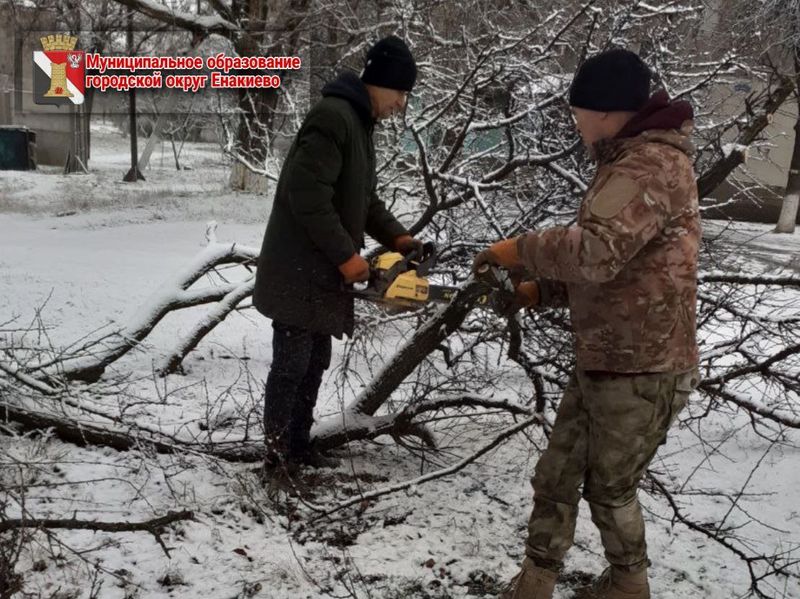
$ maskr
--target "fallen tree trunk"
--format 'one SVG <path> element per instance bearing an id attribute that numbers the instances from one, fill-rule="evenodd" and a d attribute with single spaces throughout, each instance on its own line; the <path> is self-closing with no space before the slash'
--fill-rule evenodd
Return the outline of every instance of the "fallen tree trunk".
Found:
<path id="1" fill-rule="evenodd" d="M 226 318 L 229 313 L 235 309 L 244 300 L 252 295 L 255 284 L 255 276 L 251 278 L 230 291 L 201 319 L 190 333 L 179 341 L 178 345 L 162 363 L 158 370 L 159 374 L 163 376 L 176 372 L 189 352 L 195 349 L 201 340 Z"/>
<path id="2" fill-rule="evenodd" d="M 487 285 L 478 281 L 470 281 L 459 291 L 450 303 L 430 318 L 418 329 L 348 408 L 359 414 L 374 415 L 394 391 L 449 335 L 459 328 L 468 314 L 475 306 L 479 299 L 491 290 Z"/>
<path id="3" fill-rule="evenodd" d="M 489 292 L 490 288 L 480 281 L 470 280 L 457 293 L 450 303 L 441 309 L 425 322 L 372 380 L 358 397 L 338 416 L 330 418 L 312 431 L 313 440 L 322 448 L 335 447 L 349 441 L 373 437 L 378 430 L 400 433 L 405 429 L 411 434 L 424 438 L 431 438 L 417 426 L 411 428 L 412 422 L 405 420 L 401 414 L 388 423 L 385 418 L 376 419 L 372 418 L 404 380 L 451 334 L 460 327 L 466 317 L 475 306 L 480 298 Z"/>
<path id="4" fill-rule="evenodd" d="M 173 278 L 163 283 L 136 313 L 124 329 L 113 335 L 111 342 L 104 341 L 101 350 L 63 359 L 58 359 L 29 368 L 27 372 L 35 376 L 39 373 L 45 376 L 54 377 L 62 376 L 68 379 L 95 382 L 101 377 L 107 367 L 141 343 L 164 317 L 172 311 L 223 300 L 241 291 L 241 284 L 233 283 L 204 289 L 190 290 L 191 286 L 212 269 L 224 264 L 236 264 L 252 262 L 258 257 L 258 250 L 234 243 L 218 243 L 211 239 L 209 245 L 184 269 Z"/>
<path id="5" fill-rule="evenodd" d="M 94 446 L 109 447 L 118 451 L 142 450 L 164 454 L 183 453 L 197 453 L 234 462 L 257 462 L 263 458 L 263 442 L 237 442 L 217 443 L 181 442 L 165 435 L 160 435 L 138 429 L 133 425 L 125 429 L 111 425 L 82 421 L 66 416 L 29 408 L 15 404 L 5 399 L 5 394 L 0 399 L 0 421 L 14 422 L 24 431 L 48 431 L 58 439 L 79 446 Z"/>

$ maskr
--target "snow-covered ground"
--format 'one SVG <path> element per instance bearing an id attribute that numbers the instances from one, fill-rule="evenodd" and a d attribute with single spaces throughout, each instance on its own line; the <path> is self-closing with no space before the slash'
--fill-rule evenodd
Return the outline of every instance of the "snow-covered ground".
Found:
<path id="1" fill-rule="evenodd" d="M 800 272 L 800 228 L 792 235 L 774 233 L 774 225 L 759 223 L 732 223 L 725 221 L 706 220 L 703 225 L 704 235 L 708 239 L 717 240 L 730 250 L 729 263 L 743 260 L 751 262 L 755 259 L 757 266 L 764 271 L 784 270 L 788 272 Z"/>
<path id="2" fill-rule="evenodd" d="M 103 568 L 101 598 L 231 597 L 306 598 L 341 597 L 403 598 L 489 596 L 517 570 L 531 498 L 528 480 L 545 437 L 539 429 L 517 436 L 453 476 L 411 488 L 367 506 L 315 522 L 312 506 L 262 488 L 252 464 L 230 464 L 198 456 L 170 456 L 77 447 L 53 439 L 0 437 L 6 467 L 11 456 L 40 466 L 28 474 L 27 509 L 38 515 L 103 520 L 141 520 L 183 507 L 195 511 L 196 518 L 171 528 L 164 539 L 171 557 L 147 533 L 58 532 L 59 540 L 76 551 L 103 546 L 86 557 Z M 174 171 L 169 154 L 161 166 L 156 152 L 145 182 L 120 184 L 126 165 L 125 141 L 108 129 L 95 131 L 91 174 L 65 176 L 52 169 L 36 173 L 0 172 L 0 324 L 15 316 L 15 328 L 41 317 L 53 346 L 64 345 L 108 322 L 123 324 L 156 287 L 186 264 L 205 243 L 206 221 L 219 221 L 218 238 L 258 247 L 269 210 L 269 197 L 226 191 L 226 166 L 211 144 L 187 144 L 186 158 L 194 170 Z M 754 547 L 772 553 L 782 549 L 800 558 L 798 441 L 777 446 L 748 431 L 731 437 L 731 431 L 748 424 L 744 418 L 710 424 L 705 441 L 718 444 L 718 452 L 707 455 L 690 428 L 674 430 L 652 469 L 706 489 L 745 489 L 730 520 Z M 194 308 L 169 316 L 146 341 L 156 352 L 136 351 L 121 360 L 118 368 L 134 373 L 133 393 L 164 397 L 159 410 L 143 409 L 139 416 L 194 427 L 232 412 L 234 404 L 257 401 L 270 361 L 270 323 L 251 310 L 232 315 L 186 359 L 186 374 L 152 380 L 152 359 L 194 323 L 204 308 Z M 746 564 L 702 535 L 672 521 L 666 506 L 644 494 L 655 597 L 665 599 L 746 597 L 749 579 Z M 415 477 L 432 467 L 385 439 L 380 442 L 353 446 L 339 471 L 320 475 L 308 503 L 326 506 L 353 494 Z M 87 569 L 65 548 L 63 560 L 51 560 L 52 547 L 42 538 L 20 564 L 29 596 L 86 597 L 91 584 Z M 737 225 L 722 233 L 737 252 L 755 259 L 756 269 L 800 271 L 800 234 L 775 236 L 764 225 Z M 584 505 L 558 598 L 569 598 L 568 584 L 603 568 L 602 548 Z M 683 505 L 699 522 L 732 508 L 726 499 L 712 494 Z M 484 440 L 482 425 L 471 422 L 460 435 L 463 451 Z M 321 393 L 320 414 L 339 409 L 330 374 Z M 788 579 L 775 597 L 800 598 L 797 579 Z M 718 234 L 723 223 L 706 223 L 707 235 Z M 341 355 L 344 343 L 334 342 L 334 365 Z M 759 459 L 770 465 L 747 478 Z"/>
<path id="3" fill-rule="evenodd" d="M 45 217 L 50 216 L 64 218 L 64 225 L 98 226 L 161 221 L 216 220 L 220 222 L 245 223 L 262 223 L 268 213 L 269 197 L 231 191 L 227 188 L 229 165 L 222 158 L 220 148 L 217 144 L 186 142 L 180 156 L 180 165 L 187 170 L 176 171 L 171 146 L 166 141 L 159 144 L 151 155 L 150 166 L 144 173 L 145 181 L 123 184 L 122 179 L 130 167 L 129 142 L 109 126 L 93 124 L 91 166 L 89 175 L 62 175 L 60 167 L 42 166 L 38 172 L 4 171 L 0 174 L 0 212 Z"/>

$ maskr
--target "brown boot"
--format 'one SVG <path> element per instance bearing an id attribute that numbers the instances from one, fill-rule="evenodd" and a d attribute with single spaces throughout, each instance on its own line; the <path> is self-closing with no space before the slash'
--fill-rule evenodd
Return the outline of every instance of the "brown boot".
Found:
<path id="1" fill-rule="evenodd" d="M 594 583 L 588 586 L 580 587 L 575 590 L 574 599 L 650 599 L 651 597 L 647 576 L 647 568 L 642 569 L 635 572 L 631 572 L 610 566 L 603 573 Z"/>
<path id="2" fill-rule="evenodd" d="M 558 574 L 550 570 L 536 566 L 530 558 L 526 557 L 522 562 L 521 570 L 511 581 L 508 586 L 501 594 L 499 599 L 552 599 Z"/>

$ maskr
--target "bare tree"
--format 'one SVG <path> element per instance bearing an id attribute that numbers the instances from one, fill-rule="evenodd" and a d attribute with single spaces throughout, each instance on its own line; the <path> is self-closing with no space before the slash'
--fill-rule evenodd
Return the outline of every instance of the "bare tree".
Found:
<path id="1" fill-rule="evenodd" d="M 364 3 L 360 12 L 345 2 L 322 4 L 331 32 L 321 36 L 345 64 L 359 55 L 376 31 L 402 33 L 412 45 L 421 67 L 420 83 L 406 115 L 379 130 L 379 192 L 415 233 L 438 242 L 442 251 L 434 279 L 461 287 L 451 305 L 391 315 L 365 304 L 359 307 L 356 334 L 347 344 L 332 383 L 339 410 L 321 421 L 312 433 L 323 446 L 334 448 L 389 434 L 428 468 L 419 479 L 367 490 L 362 485 L 348 497 L 300 504 L 324 527 L 335 517 L 362 516 L 369 505 L 385 496 L 457 472 L 513 436 L 525 434 L 535 445 L 544 440 L 568 372 L 574 367 L 569 324 L 561 311 L 527 312 L 514 319 L 501 318 L 474 305 L 485 289 L 469 276 L 471 255 L 492 241 L 556 222 L 570 222 L 594 169 L 581 151 L 564 99 L 575 63 L 584 55 L 619 43 L 639 49 L 671 96 L 691 99 L 697 108 L 699 186 L 706 196 L 742 162 L 743 153 L 723 151 L 731 139 L 743 147 L 755 144 L 794 86 L 730 48 L 709 53 L 701 43 L 704 4 L 690 1 L 656 6 L 646 2 L 500 3 L 473 0 L 467 3 L 401 2 Z M 256 249 L 216 241 L 210 231 L 208 246 L 180 273 L 158 290 L 130 323 L 118 331 L 101 331 L 66 348 L 41 347 L 23 333 L 8 335 L 0 365 L 1 406 L 6 417 L 29 429 L 50 427 L 64 440 L 240 460 L 258 460 L 262 437 L 256 426 L 260 401 L 259 383 L 246 374 L 247 391 L 222 395 L 220 401 L 243 406 L 225 431 L 184 427 L 168 432 L 130 416 L 127 404 L 142 401 L 118 390 L 126 373 L 119 359 L 132 349 L 141 348 L 152 330 L 169 311 L 204 304 L 209 308 L 189 333 L 157 357 L 161 378 L 153 385 L 185 384 L 174 374 L 202 339 L 231 313 L 247 309 Z M 683 421 L 709 456 L 722 450 L 705 429 L 718 426 L 736 443 L 751 431 L 761 439 L 795 446 L 798 412 L 797 276 L 748 271 L 722 243 L 710 240 L 703 252 L 699 320 L 704 381 Z M 669 467 L 653 472 L 645 487 L 674 519 L 707 536 L 748 564 L 753 593 L 775 597 L 779 577 L 799 578 L 796 561 L 769 544 L 768 528 L 746 511 L 747 483 L 739 488 L 710 489 L 691 472 L 680 481 Z M 265 12 L 236 20 L 227 4 L 214 3 L 215 18 L 204 19 L 135 0 L 124 0 L 144 14 L 198 32 L 236 36 L 246 23 L 273 23 Z M 720 115 L 713 87 L 743 74 L 761 79 L 764 88 L 734 114 Z M 688 501 L 728 500 L 731 510 L 710 523 L 685 508 Z M 112 386 L 119 405 L 80 402 L 88 388 L 97 394 Z M 760 544 L 754 546 L 738 526 L 757 527 Z M 260 31 L 253 43 L 264 49 Z M 147 407 L 158 415 L 158 401 Z"/>
<path id="2" fill-rule="evenodd" d="M 201 39 L 211 34 L 217 34 L 227 38 L 238 56 L 277 55 L 295 54 L 302 45 L 301 37 L 309 26 L 311 0 L 235 0 L 229 3 L 216 0 L 202 6 L 187 2 L 183 11 L 168 6 L 134 0 L 116 0 L 121 3 L 156 21 L 186 30 Z M 266 167 L 273 148 L 276 116 L 283 88 L 239 89 L 237 128 L 231 151 L 235 161 L 231 175 L 231 186 L 238 189 L 264 190 L 265 178 L 274 180 L 277 176 Z M 290 83 L 290 72 L 280 72 L 284 86 Z"/>
<path id="3" fill-rule="evenodd" d="M 777 64 L 792 80 L 794 87 L 792 96 L 798 108 L 794 129 L 794 143 L 791 155 L 787 182 L 783 195 L 781 210 L 775 232 L 780 233 L 793 233 L 796 225 L 800 194 L 800 95 L 797 90 L 800 83 L 800 3 L 795 0 L 759 0 L 754 3 L 735 4 L 735 29 L 740 39 L 748 39 L 750 44 L 754 44 L 756 54 L 761 61 Z"/>

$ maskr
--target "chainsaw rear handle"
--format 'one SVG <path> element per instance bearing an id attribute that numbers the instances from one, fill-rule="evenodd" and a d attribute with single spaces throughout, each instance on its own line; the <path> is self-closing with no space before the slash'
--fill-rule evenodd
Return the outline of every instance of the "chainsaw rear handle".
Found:
<path id="1" fill-rule="evenodd" d="M 421 254 L 417 249 L 414 249 L 405 254 L 405 258 L 410 261 L 424 262 L 437 255 L 437 248 L 435 243 L 431 241 L 423 242 Z"/>
<path id="2" fill-rule="evenodd" d="M 423 242 L 422 253 L 415 249 L 404 256 L 404 260 L 406 265 L 406 269 L 410 269 L 412 261 L 416 263 L 414 267 L 419 277 L 427 275 L 431 268 L 435 265 L 438 258 L 438 250 L 436 244 L 431 241 Z"/>

